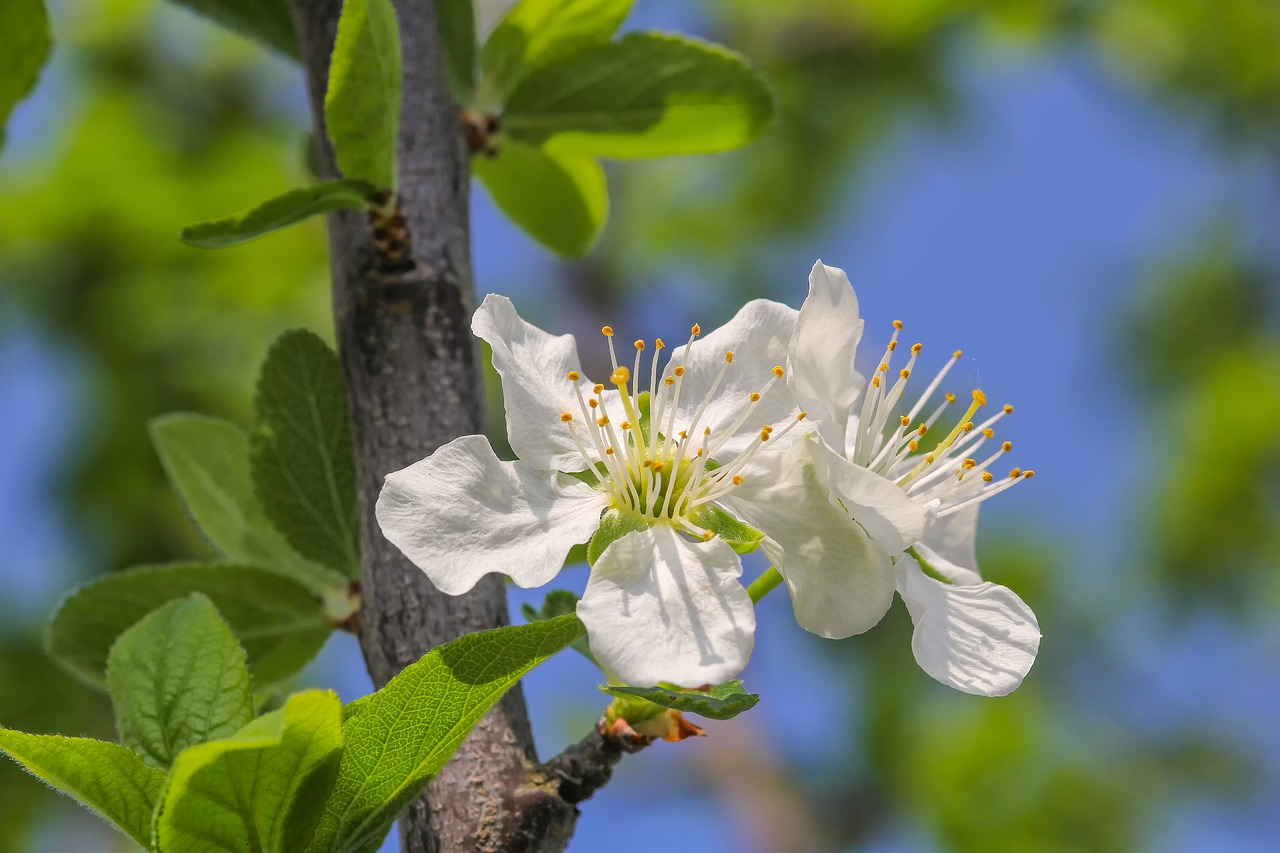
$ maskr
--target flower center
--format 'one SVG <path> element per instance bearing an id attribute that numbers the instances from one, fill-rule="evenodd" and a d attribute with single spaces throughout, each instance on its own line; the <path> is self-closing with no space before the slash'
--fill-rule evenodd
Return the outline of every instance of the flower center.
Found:
<path id="1" fill-rule="evenodd" d="M 567 374 L 579 403 L 578 412 L 563 412 L 560 420 L 568 428 L 587 466 L 601 476 L 602 487 L 609 492 L 616 507 L 652 522 L 665 521 L 696 536 L 709 540 L 713 534 L 690 521 L 696 508 L 723 497 L 744 481 L 741 471 L 775 438 L 773 425 L 761 425 L 757 440 L 723 466 L 713 459 L 748 422 L 761 398 L 785 375 L 782 366 L 776 366 L 759 390 L 748 395 L 731 424 L 713 429 L 706 415 L 734 361 L 734 353 L 725 351 L 722 365 L 691 419 L 677 423 L 681 395 L 686 382 L 688 356 L 702 331 L 695 323 L 679 364 L 668 364 L 665 371 L 659 371 L 659 356 L 666 344 L 660 337 L 654 341 L 647 390 L 640 383 L 646 341 L 636 340 L 634 367 L 618 364 L 612 326 L 603 327 L 613 367 L 608 384 L 590 384 L 577 370 Z M 806 417 L 802 411 L 776 434 L 778 439 Z"/>
<path id="2" fill-rule="evenodd" d="M 921 440 L 956 400 L 956 395 L 946 392 L 941 403 L 921 421 L 917 419 L 963 352 L 956 350 L 906 413 L 895 417 L 923 345 L 913 344 L 907 364 L 891 382 L 891 364 L 903 323 L 894 320 L 894 330 L 882 360 L 862 396 L 862 404 L 849 453 L 851 461 L 894 481 L 919 501 L 936 504 L 939 518 L 968 508 L 1034 476 L 1035 471 L 1013 468 L 1006 477 L 998 479 L 989 469 L 1001 457 L 1012 450 L 1012 442 L 1002 441 L 996 451 L 980 459 L 978 451 L 995 438 L 994 423 L 1014 411 L 1011 405 L 1004 406 L 976 426 L 973 418 L 987 403 L 986 395 L 979 389 L 972 390 L 972 402 L 953 429 L 921 457 Z"/>

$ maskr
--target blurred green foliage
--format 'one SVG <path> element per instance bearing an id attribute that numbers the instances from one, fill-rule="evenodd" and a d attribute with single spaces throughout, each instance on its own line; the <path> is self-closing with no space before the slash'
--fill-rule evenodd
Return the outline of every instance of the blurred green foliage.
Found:
<path id="1" fill-rule="evenodd" d="M 271 339 L 285 327 L 330 328 L 322 224 L 312 222 L 227 252 L 205 253 L 179 244 L 177 230 L 303 182 L 301 75 L 285 62 L 180 10 L 138 0 L 109 0 L 89 10 L 53 5 L 58 65 L 37 94 L 49 106 L 38 151 L 11 145 L 0 165 L 0 307 L 23 316 L 79 355 L 89 372 L 90 415 L 65 496 L 98 566 L 115 568 L 207 552 L 167 487 L 143 425 L 152 416 L 184 408 L 248 421 L 253 374 Z M 567 287 L 593 308 L 614 305 L 672 259 L 691 259 L 740 284 L 735 300 L 767 289 L 770 253 L 821 227 L 844 192 L 854 191 L 903 119 L 947 123 L 960 115 L 951 75 L 955 45 L 974 41 L 1035 51 L 1066 43 L 1097 53 L 1131 86 L 1212 117 L 1226 146 L 1280 151 L 1280 8 L 1268 0 L 1116 0 L 1108 3 L 1026 0 L 826 0 L 794 5 L 765 0 L 711 0 L 697 9 L 711 36 L 750 57 L 779 90 L 780 115 L 774 134 L 752 148 L 715 158 L 665 161 L 615 172 L 613 210 L 603 246 L 582 265 L 563 268 Z M 1047 636 L 1072 637 L 1071 644 L 1048 644 L 1027 684 L 1011 698 L 976 704 L 917 675 L 910 651 L 908 621 L 900 608 L 857 644 L 821 645 L 854 684 L 876 684 L 854 723 L 853 752 L 792 770 L 806 788 L 814 822 L 833 840 L 852 846 L 904 825 L 917 825 L 946 850 L 1129 850 L 1141 845 L 1158 805 L 1190 790 L 1240 790 L 1257 772 L 1248 758 L 1206 731 L 1119 732 L 1096 709 L 1079 707 L 1070 686 L 1083 662 L 1123 679 L 1123 664 L 1112 659 L 1102 618 L 1070 593 L 1074 545 L 983 532 L 986 574 L 1017 589 L 1036 608 Z M 1255 258 L 1210 223 L 1205 241 L 1157 264 L 1118 335 L 1119 354 L 1151 437 L 1154 499 L 1137 512 L 1131 554 L 1142 555 L 1139 592 L 1156 611 L 1231 605 L 1243 621 L 1261 590 L 1278 600 L 1280 359 L 1275 258 Z M 0 721 L 17 728 L 104 736 L 111 730 L 106 703 L 48 665 L 30 636 L 0 641 L 0 686 Z M 66 807 L 9 764 L 0 766 L 0 850 L 23 850 L 37 821 Z"/>

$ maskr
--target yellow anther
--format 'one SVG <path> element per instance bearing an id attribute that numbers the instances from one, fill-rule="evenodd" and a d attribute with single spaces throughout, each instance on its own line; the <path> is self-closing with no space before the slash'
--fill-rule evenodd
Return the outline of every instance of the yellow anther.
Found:
<path id="1" fill-rule="evenodd" d="M 945 398 L 948 403 L 953 403 L 957 400 L 955 394 L 949 392 L 945 394 Z"/>
<path id="2" fill-rule="evenodd" d="M 797 417 L 797 421 L 803 421 L 807 416 L 807 412 L 803 412 L 798 413 Z"/>
<path id="3" fill-rule="evenodd" d="M 712 431 L 710 427 L 709 426 L 704 428 L 704 435 L 706 436 L 710 436 Z"/>
<path id="4" fill-rule="evenodd" d="M 740 475 L 735 475 L 732 479 L 732 483 L 735 485 L 739 485 L 744 482 L 744 478 Z"/>
<path id="5" fill-rule="evenodd" d="M 635 348 L 639 351 L 643 351 L 645 348 L 645 342 L 641 339 L 637 339 L 634 343 Z"/>
<path id="6" fill-rule="evenodd" d="M 587 404 L 593 409 L 597 408 L 599 404 L 598 400 L 594 399 L 590 399 Z"/>
<path id="7" fill-rule="evenodd" d="M 872 387 L 880 387 L 880 377 L 875 375 L 872 379 Z"/>
<path id="8" fill-rule="evenodd" d="M 878 372 L 883 372 L 888 370 L 888 364 L 882 362 L 878 368 Z"/>
<path id="9" fill-rule="evenodd" d="M 602 393 L 605 389 L 605 385 L 598 383 L 593 386 L 593 393 L 598 395 Z"/>
<path id="10" fill-rule="evenodd" d="M 700 457 L 704 455 L 705 449 L 701 448 L 700 447 L 695 455 L 695 457 Z"/>
<path id="11" fill-rule="evenodd" d="M 970 458 L 964 459 L 962 464 L 965 469 L 971 469 L 976 467 L 977 463 L 976 459 Z"/>
<path id="12" fill-rule="evenodd" d="M 650 459 L 647 459 L 642 462 L 642 468 L 648 468 L 653 466 L 654 462 Z"/>
<path id="13" fill-rule="evenodd" d="M 961 429 L 965 432 L 971 432 L 974 428 L 973 422 L 969 421 L 961 425 Z"/>
<path id="14" fill-rule="evenodd" d="M 922 423 L 918 426 L 917 432 L 919 436 L 924 436 L 927 432 L 928 428 L 927 425 Z"/>
<path id="15" fill-rule="evenodd" d="M 622 430 L 627 430 L 631 428 L 631 422 L 623 421 L 620 425 Z"/>
<path id="16" fill-rule="evenodd" d="M 677 366 L 673 371 L 674 377 L 682 377 L 685 372 L 685 368 L 682 366 Z"/>
<path id="17" fill-rule="evenodd" d="M 973 400 L 980 406 L 985 406 L 987 403 L 986 395 L 979 389 L 974 389 L 972 393 Z"/>
<path id="18" fill-rule="evenodd" d="M 732 363 L 733 359 L 733 351 L 726 351 L 725 355 L 725 359 L 726 363 Z"/>
<path id="19" fill-rule="evenodd" d="M 1010 452 L 1013 446 L 1011 441 L 1005 441 L 1002 445 L 1002 450 L 1005 452 Z"/>
<path id="20" fill-rule="evenodd" d="M 577 371 L 571 371 L 567 374 L 567 378 L 571 381 L 576 382 L 580 380 L 581 376 Z"/>
<path id="21" fill-rule="evenodd" d="M 1016 479 L 1022 476 L 1022 469 L 1016 467 L 1011 469 L 1008 476 L 1012 479 Z"/>
<path id="22" fill-rule="evenodd" d="M 984 436 L 989 439 L 994 437 L 994 430 L 990 428 L 985 428 L 983 431 Z"/>
<path id="23" fill-rule="evenodd" d="M 911 374 L 910 370 L 904 368 L 900 372 L 901 378 L 905 379 L 909 378 Z"/>
<path id="24" fill-rule="evenodd" d="M 981 478 L 984 482 L 988 483 L 992 482 L 994 478 L 990 471 L 982 473 Z"/>
<path id="25" fill-rule="evenodd" d="M 760 398 L 760 394 L 754 391 L 750 396 L 751 402 L 757 402 Z"/>
<path id="26" fill-rule="evenodd" d="M 913 452 L 917 451 L 919 447 L 919 443 L 915 440 L 911 440 L 908 445 L 909 450 Z"/>
<path id="27" fill-rule="evenodd" d="M 1013 413 L 1014 409 L 1013 405 L 1006 404 L 1003 408 L 1004 414 L 1009 414 Z"/>
<path id="28" fill-rule="evenodd" d="M 618 387 L 623 387 L 629 382 L 631 377 L 629 368 L 624 365 L 616 368 L 610 376 L 610 382 Z"/>
<path id="29" fill-rule="evenodd" d="M 715 532 L 709 529 L 704 529 L 702 535 L 703 541 L 709 541 L 715 537 Z"/>
<path id="30" fill-rule="evenodd" d="M 961 350 L 956 350 L 953 354 L 954 359 L 959 359 L 961 358 L 963 354 Z"/>
<path id="31" fill-rule="evenodd" d="M 564 422 L 569 422 L 573 420 L 573 414 L 566 412 L 561 414 L 560 419 Z"/>
<path id="32" fill-rule="evenodd" d="M 673 386 L 675 383 L 675 379 L 669 376 L 664 379 L 664 385 L 669 386 Z"/>
<path id="33" fill-rule="evenodd" d="M 699 324 L 695 323 L 691 328 L 691 334 L 698 337 L 701 333 L 701 328 Z"/>
<path id="34" fill-rule="evenodd" d="M 655 347 L 658 349 L 663 349 L 666 345 L 662 338 L 658 337 L 655 341 Z"/>
<path id="35" fill-rule="evenodd" d="M 1035 474 L 1035 470 L 1026 470 L 1023 474 L 1023 479 L 1028 479 L 1032 478 Z"/>
<path id="36" fill-rule="evenodd" d="M 615 451 L 613 447 L 607 447 L 606 450 L 606 455 L 613 455 Z"/>
<path id="37" fill-rule="evenodd" d="M 660 473 L 665 467 L 665 463 L 661 461 L 653 462 L 652 468 L 656 473 Z"/>
<path id="38" fill-rule="evenodd" d="M 896 330 L 901 330 L 904 324 L 899 320 L 894 320 L 893 325 Z"/>
<path id="39" fill-rule="evenodd" d="M 911 350 L 913 354 L 919 354 L 923 349 L 922 343 L 917 343 L 912 346 Z"/>
<path id="40" fill-rule="evenodd" d="M 769 431 L 762 429 L 759 437 L 760 441 L 764 442 L 768 440 L 770 435 Z"/>
<path id="41" fill-rule="evenodd" d="M 887 348 L 890 353 L 896 351 L 897 343 L 899 343 L 895 340 L 891 340 L 889 343 Z"/>
<path id="42" fill-rule="evenodd" d="M 904 427 L 908 426 L 910 422 L 910 418 L 904 415 L 900 417 L 900 426 Z"/>
<path id="43" fill-rule="evenodd" d="M 686 431 L 682 430 L 679 433 L 680 438 L 683 440 L 687 440 L 688 436 Z"/>
<path id="44" fill-rule="evenodd" d="M 935 457 L 932 455 L 927 455 L 925 458 L 925 462 L 928 463 L 932 463 L 935 461 Z"/>
<path id="45" fill-rule="evenodd" d="M 610 421 L 606 414 L 597 420 L 597 424 L 602 427 L 607 425 Z"/>
<path id="46" fill-rule="evenodd" d="M 776 377 L 781 378 L 784 376 L 785 372 L 781 365 L 773 367 L 772 371 Z"/>
<path id="47" fill-rule="evenodd" d="M 615 334 L 612 326 L 606 325 L 601 328 L 602 334 L 607 337 L 611 337 Z"/>
<path id="48" fill-rule="evenodd" d="M 766 425 L 762 427 L 762 431 L 766 432 L 771 434 L 773 430 L 773 427 L 769 425 Z"/>

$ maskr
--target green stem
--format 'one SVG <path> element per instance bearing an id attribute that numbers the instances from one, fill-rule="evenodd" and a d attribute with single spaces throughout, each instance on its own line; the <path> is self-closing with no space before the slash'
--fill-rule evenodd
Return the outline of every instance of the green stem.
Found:
<path id="1" fill-rule="evenodd" d="M 757 603 L 782 582 L 783 578 L 775 567 L 771 567 L 747 587 L 747 592 L 753 603 Z"/>

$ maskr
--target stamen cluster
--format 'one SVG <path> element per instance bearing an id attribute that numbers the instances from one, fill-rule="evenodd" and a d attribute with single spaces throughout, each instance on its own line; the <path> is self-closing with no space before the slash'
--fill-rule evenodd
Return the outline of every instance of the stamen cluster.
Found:
<path id="1" fill-rule="evenodd" d="M 773 437 L 774 426 L 762 424 L 757 442 L 722 466 L 714 460 L 726 443 L 746 425 L 761 398 L 786 374 L 782 366 L 773 366 L 769 380 L 744 400 L 740 412 L 729 425 L 715 430 L 703 419 L 734 361 L 734 352 L 727 351 L 717 375 L 688 423 L 677 423 L 688 358 L 702 329 L 695 323 L 679 363 L 669 364 L 660 375 L 659 357 L 666 344 L 660 337 L 654 341 L 647 390 L 642 390 L 641 375 L 646 342 L 636 339 L 634 366 L 619 365 L 614 344 L 614 330 L 608 325 L 601 330 L 608 343 L 612 367 L 609 391 L 604 384 L 590 384 L 577 370 L 567 373 L 580 407 L 578 413 L 564 412 L 561 416 L 588 468 L 603 474 L 601 481 L 616 507 L 654 522 L 665 520 L 682 530 L 708 540 L 715 534 L 690 521 L 697 508 L 723 497 L 745 481 L 742 472 Z M 777 434 L 779 439 L 806 417 L 802 411 Z"/>
<path id="2" fill-rule="evenodd" d="M 921 440 L 956 400 L 955 394 L 946 393 L 941 403 L 923 420 L 916 420 L 963 353 L 957 350 L 931 381 L 906 414 L 896 416 L 897 423 L 890 427 L 923 347 L 919 342 L 911 346 L 909 360 L 889 385 L 891 363 L 904 324 L 894 320 L 894 330 L 882 359 L 862 397 L 862 404 L 850 452 L 851 461 L 892 480 L 923 503 L 934 503 L 941 518 L 986 500 L 1036 473 L 1016 467 L 1000 480 L 988 469 L 1002 456 L 1012 450 L 1012 443 L 1004 440 L 996 451 L 978 461 L 978 451 L 996 436 L 992 425 L 1013 411 L 1012 405 L 1003 405 L 994 415 L 975 425 L 973 418 L 987 403 L 986 395 L 979 389 L 972 390 L 972 401 L 953 429 L 922 457 L 918 456 Z"/>

